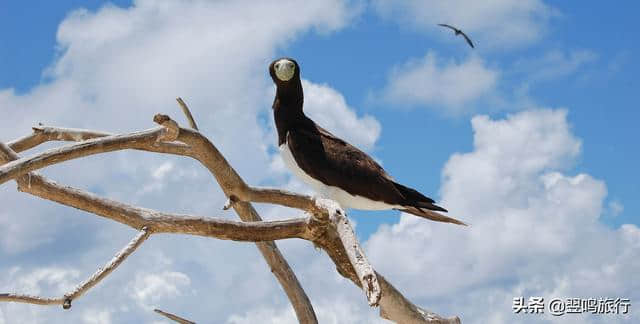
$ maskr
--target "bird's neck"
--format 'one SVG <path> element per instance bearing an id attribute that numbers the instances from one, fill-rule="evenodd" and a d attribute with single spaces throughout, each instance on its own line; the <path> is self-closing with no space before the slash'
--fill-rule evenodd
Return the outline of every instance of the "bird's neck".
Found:
<path id="1" fill-rule="evenodd" d="M 278 145 L 283 144 L 286 140 L 286 135 L 289 130 L 306 124 L 309 119 L 304 115 L 303 108 L 304 97 L 301 83 L 298 82 L 287 86 L 278 86 L 275 99 L 273 104 L 274 116 L 279 139 L 278 140 Z"/>
<path id="2" fill-rule="evenodd" d="M 276 101 L 278 101 L 279 105 L 289 108 L 288 111 L 293 114 L 294 112 L 302 114 L 303 104 L 303 89 L 300 81 L 291 84 L 283 85 L 277 87 L 276 96 Z M 274 109 L 276 108 L 274 102 Z"/>

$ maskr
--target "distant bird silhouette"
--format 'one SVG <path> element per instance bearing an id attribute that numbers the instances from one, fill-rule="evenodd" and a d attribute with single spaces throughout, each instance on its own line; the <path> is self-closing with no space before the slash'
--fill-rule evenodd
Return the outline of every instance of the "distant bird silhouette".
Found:
<path id="1" fill-rule="evenodd" d="M 447 24 L 438 24 L 439 26 L 446 27 L 452 29 L 455 33 L 456 36 L 461 35 L 465 38 L 466 42 L 473 48 L 474 48 L 474 46 L 472 42 L 468 36 L 463 32 L 459 29 Z"/>

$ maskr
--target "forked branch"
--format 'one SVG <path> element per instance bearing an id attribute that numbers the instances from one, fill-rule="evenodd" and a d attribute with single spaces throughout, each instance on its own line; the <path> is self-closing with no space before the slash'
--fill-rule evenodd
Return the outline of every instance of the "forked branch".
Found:
<path id="1" fill-rule="evenodd" d="M 381 317 L 401 323 L 459 323 L 459 318 L 445 319 L 434 313 L 423 310 L 410 302 L 370 266 L 344 213 L 335 203 L 276 189 L 256 188 L 248 186 L 209 140 L 195 130 L 182 128 L 167 116 L 157 115 L 154 119 L 161 127 L 129 134 L 115 135 L 92 131 L 55 128 L 34 128 L 34 134 L 10 143 L 10 147 L 6 145 L 0 145 L 0 158 L 6 163 L 0 167 L 0 184 L 15 178 L 21 191 L 91 212 L 139 229 L 146 227 L 149 234 L 167 232 L 209 236 L 219 238 L 252 241 L 273 240 L 287 238 L 300 238 L 311 241 L 325 250 L 336 265 L 339 272 L 364 290 L 371 306 L 381 305 Z M 228 207 L 232 207 L 244 221 L 254 223 L 233 222 L 193 216 L 168 214 L 128 205 L 102 198 L 84 191 L 59 185 L 32 172 L 41 168 L 80 157 L 124 149 L 132 149 L 189 156 L 201 162 L 211 173 L 229 199 Z M 273 242 L 259 242 L 258 246 L 292 302 L 300 323 L 317 323 L 308 298 Z M 309 217 L 278 222 L 263 222 L 249 202 L 270 203 L 299 209 L 308 213 Z M 49 150 L 28 158 L 19 158 L 12 149 L 23 150 L 51 140 L 72 140 L 80 143 Z M 25 298 L 13 300 L 25 302 L 29 298 Z"/>
<path id="2" fill-rule="evenodd" d="M 131 254 L 148 238 L 149 234 L 146 226 L 110 261 L 102 268 L 97 271 L 90 277 L 82 283 L 61 297 L 53 298 L 45 298 L 31 295 L 9 294 L 0 294 L 0 301 L 11 302 L 19 302 L 43 305 L 53 305 L 58 304 L 62 305 L 64 309 L 70 309 L 72 301 L 80 296 L 97 284 L 114 270 Z"/>

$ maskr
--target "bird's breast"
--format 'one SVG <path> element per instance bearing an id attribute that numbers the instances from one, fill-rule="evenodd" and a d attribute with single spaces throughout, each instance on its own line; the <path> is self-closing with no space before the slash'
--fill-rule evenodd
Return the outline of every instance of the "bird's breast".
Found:
<path id="1" fill-rule="evenodd" d="M 287 140 L 279 146 L 279 150 L 284 163 L 295 176 L 318 191 L 322 190 L 322 189 L 327 186 L 320 181 L 312 177 L 299 167 L 291 151 Z"/>
<path id="2" fill-rule="evenodd" d="M 339 203 L 342 208 L 350 208 L 366 210 L 380 210 L 397 209 L 401 207 L 388 204 L 380 201 L 376 201 L 357 195 L 353 195 L 339 187 L 328 185 L 314 178 L 307 173 L 297 164 L 288 144 L 288 141 L 279 146 L 279 150 L 284 163 L 296 177 L 312 187 L 320 197 L 331 199 Z"/>

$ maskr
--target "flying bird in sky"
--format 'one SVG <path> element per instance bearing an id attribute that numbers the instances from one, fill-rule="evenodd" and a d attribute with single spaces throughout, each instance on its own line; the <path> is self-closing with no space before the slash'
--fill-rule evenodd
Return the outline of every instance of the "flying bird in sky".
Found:
<path id="1" fill-rule="evenodd" d="M 460 221 L 440 213 L 447 211 L 438 205 L 430 198 L 413 189 L 398 183 L 386 173 L 384 169 L 367 154 L 319 126 L 303 113 L 303 90 L 300 77 L 300 67 L 293 58 L 281 58 L 272 62 L 269 67 L 270 74 L 277 88 L 273 105 L 274 116 L 278 137 L 278 145 L 284 162 L 295 175 L 314 188 L 320 196 L 334 200 L 344 208 L 351 208 L 369 210 L 386 210 L 393 209 L 406 212 L 435 221 L 466 225 Z"/>
<path id="2" fill-rule="evenodd" d="M 452 29 L 455 33 L 456 36 L 461 35 L 465 38 L 466 41 L 472 49 L 474 46 L 472 42 L 468 36 L 463 32 L 459 29 L 450 25 L 446 24 L 437 24 L 440 26 Z"/>

